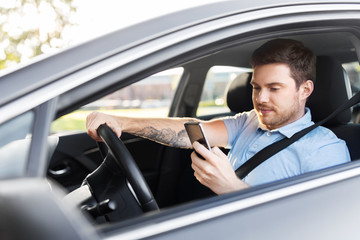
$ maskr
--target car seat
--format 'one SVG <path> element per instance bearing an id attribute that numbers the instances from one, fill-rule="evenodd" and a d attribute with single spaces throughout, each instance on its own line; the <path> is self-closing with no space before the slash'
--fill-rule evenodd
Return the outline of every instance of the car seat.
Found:
<path id="1" fill-rule="evenodd" d="M 252 97 L 252 87 L 250 83 L 252 77 L 252 73 L 250 72 L 246 72 L 238 75 L 231 81 L 227 89 L 226 101 L 227 105 L 229 108 L 233 113 L 237 113 L 247 111 L 249 111 L 253 109 Z"/>
<path id="2" fill-rule="evenodd" d="M 336 58 L 328 56 L 318 56 L 317 61 L 316 78 L 314 82 L 314 91 L 308 101 L 306 106 L 310 108 L 312 115 L 312 119 L 314 122 L 318 122 L 326 117 L 351 97 L 351 88 L 349 79 L 344 69 L 341 64 Z M 340 138 L 346 142 L 350 152 L 351 159 L 354 160 L 360 158 L 360 148 L 358 148 L 360 132 L 360 125 L 351 123 L 351 109 L 347 109 L 323 125 L 330 129 Z"/>

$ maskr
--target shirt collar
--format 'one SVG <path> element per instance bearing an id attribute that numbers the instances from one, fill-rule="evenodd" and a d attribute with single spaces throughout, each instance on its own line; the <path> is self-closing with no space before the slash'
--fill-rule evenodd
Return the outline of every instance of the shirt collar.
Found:
<path id="1" fill-rule="evenodd" d="M 314 124 L 311 120 L 311 112 L 309 108 L 305 108 L 305 112 L 304 116 L 294 122 L 291 123 L 287 125 L 281 127 L 277 129 L 271 130 L 271 132 L 278 132 L 289 138 L 296 133 L 305 128 L 313 124 Z M 259 128 L 263 130 L 268 131 L 263 125 L 259 122 Z"/>

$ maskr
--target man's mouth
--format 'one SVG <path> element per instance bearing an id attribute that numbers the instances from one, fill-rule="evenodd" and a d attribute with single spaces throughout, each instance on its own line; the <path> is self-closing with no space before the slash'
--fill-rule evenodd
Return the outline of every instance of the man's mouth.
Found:
<path id="1" fill-rule="evenodd" d="M 260 111 L 263 113 L 269 113 L 273 110 L 269 109 L 261 109 Z"/>
<path id="2" fill-rule="evenodd" d="M 263 115 L 269 114 L 269 113 L 273 112 L 273 109 L 271 108 L 261 107 L 259 108 L 258 108 L 260 113 Z"/>

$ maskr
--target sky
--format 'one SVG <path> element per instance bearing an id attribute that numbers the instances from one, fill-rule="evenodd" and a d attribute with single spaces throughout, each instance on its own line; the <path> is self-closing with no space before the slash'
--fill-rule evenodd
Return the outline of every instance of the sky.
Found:
<path id="1" fill-rule="evenodd" d="M 69 5 L 60 0 L 51 0 L 54 5 L 64 13 L 67 14 L 73 24 L 65 26 L 62 30 L 61 38 L 51 38 L 48 44 L 48 37 L 59 28 L 56 22 L 57 15 L 53 8 L 48 1 L 40 1 L 38 5 L 34 4 L 35 0 L 29 0 L 22 3 L 22 0 L 0 0 L 0 8 L 10 9 L 16 6 L 22 6 L 21 11 L 12 12 L 6 15 L 0 16 L 0 23 L 2 23 L 2 30 L 13 38 L 21 36 L 24 31 L 33 31 L 39 29 L 39 36 L 32 36 L 17 44 L 16 49 L 20 54 L 21 58 L 19 62 L 23 63 L 28 61 L 35 56 L 34 46 L 38 46 L 41 41 L 41 52 L 45 54 L 50 54 L 58 51 L 62 48 L 68 47 L 116 30 L 145 20 L 169 13 L 205 4 L 222 1 L 224 0 L 182 0 L 178 1 L 168 0 L 84 0 L 72 0 L 72 3 L 76 10 L 75 14 L 70 14 L 70 9 Z M 6 52 L 9 46 L 9 39 L 4 39 L 0 41 L 0 61 L 7 58 Z M 6 60 L 6 67 L 17 65 L 17 62 L 12 60 Z"/>
<path id="2" fill-rule="evenodd" d="M 219 2 L 219 0 L 183 0 L 179 1 L 167 0 L 131 0 L 127 1 L 111 0 L 77 0 L 76 3 L 78 7 L 76 19 L 79 25 L 69 36 L 73 42 L 80 42 L 87 39 L 92 38 L 105 33 L 113 31 L 120 28 L 140 22 L 153 17 L 199 5 L 215 2 Z"/>

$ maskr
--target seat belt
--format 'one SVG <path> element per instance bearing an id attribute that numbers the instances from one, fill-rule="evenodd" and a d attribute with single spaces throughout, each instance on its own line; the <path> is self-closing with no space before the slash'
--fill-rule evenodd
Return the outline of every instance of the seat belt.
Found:
<path id="1" fill-rule="evenodd" d="M 285 138 L 274 143 L 264 148 L 258 152 L 235 171 L 236 175 L 241 179 L 245 177 L 253 170 L 262 163 L 269 158 L 287 147 L 317 127 L 325 123 L 337 115 L 341 112 L 347 109 L 360 102 L 360 91 L 351 98 L 343 104 L 337 108 L 337 109 L 324 119 L 296 133 L 290 138 Z"/>

